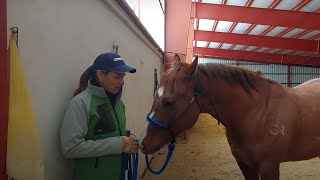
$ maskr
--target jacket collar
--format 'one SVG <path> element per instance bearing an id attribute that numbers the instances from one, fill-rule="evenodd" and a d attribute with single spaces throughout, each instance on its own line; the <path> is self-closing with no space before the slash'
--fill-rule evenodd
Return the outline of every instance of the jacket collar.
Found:
<path id="1" fill-rule="evenodd" d="M 104 88 L 96 86 L 94 86 L 91 82 L 91 78 L 88 82 L 88 85 L 87 90 L 91 93 L 97 96 L 102 97 L 107 97 L 107 95 L 104 89 Z"/>
<path id="2" fill-rule="evenodd" d="M 104 88 L 102 87 L 96 86 L 91 83 L 91 78 L 88 82 L 88 85 L 87 90 L 91 93 L 97 96 L 102 97 L 108 97 L 106 93 Z M 122 88 L 117 95 L 117 99 L 120 99 L 122 92 Z"/>

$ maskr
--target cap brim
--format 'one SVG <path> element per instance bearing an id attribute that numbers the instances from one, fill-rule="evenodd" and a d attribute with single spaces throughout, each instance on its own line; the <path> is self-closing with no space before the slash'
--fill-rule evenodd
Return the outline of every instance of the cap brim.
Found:
<path id="1" fill-rule="evenodd" d="M 112 71 L 122 73 L 127 73 L 127 72 L 131 73 L 135 73 L 136 71 L 136 69 L 126 65 L 120 65 L 122 66 L 118 66 L 111 69 Z"/>

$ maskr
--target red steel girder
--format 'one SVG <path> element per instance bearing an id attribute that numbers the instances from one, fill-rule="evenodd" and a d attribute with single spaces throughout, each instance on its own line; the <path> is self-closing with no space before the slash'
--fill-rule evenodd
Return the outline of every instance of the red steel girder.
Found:
<path id="1" fill-rule="evenodd" d="M 237 22 L 233 22 L 232 26 L 229 28 L 228 32 L 231 33 L 232 33 L 233 29 L 235 28 L 238 23 Z M 252 4 L 253 0 L 247 0 L 246 4 L 243 6 L 248 7 Z M 235 46 L 235 44 L 234 44 L 230 47 L 229 48 L 229 49 L 233 49 Z M 222 44 L 221 45 L 220 43 L 219 48 L 221 48 Z"/>
<path id="2" fill-rule="evenodd" d="M 311 13 L 305 12 L 284 10 L 270 9 L 257 8 L 247 7 L 234 6 L 215 4 L 200 3 L 196 3 L 197 18 L 206 19 L 221 20 L 235 22 L 239 22 L 255 24 L 260 24 L 273 26 L 277 26 L 299 28 L 305 29 L 320 30 L 320 23 L 314 23 L 319 21 L 320 17 L 320 13 Z"/>
<path id="3" fill-rule="evenodd" d="M 276 7 L 281 1 L 282 0 L 276 0 L 272 2 L 268 8 L 268 9 L 272 9 Z M 256 24 L 251 24 L 249 28 L 243 33 L 245 34 L 249 34 L 253 28 L 254 28 L 258 25 Z M 243 46 L 245 47 L 241 48 L 241 51 L 243 51 L 249 47 L 250 46 Z M 257 47 L 253 50 L 256 51 L 260 49 L 260 47 Z"/>
<path id="4" fill-rule="evenodd" d="M 320 67 L 320 57 L 310 57 L 294 56 L 290 55 L 274 54 L 266 53 L 250 52 L 246 51 L 228 50 L 212 48 L 199 48 L 195 47 L 193 51 L 195 55 L 207 55 L 211 56 L 224 58 L 229 59 L 233 59 L 249 61 L 263 62 L 270 63 L 290 64 L 291 65 L 303 65 Z"/>
<path id="5" fill-rule="evenodd" d="M 303 7 L 304 6 L 312 0 L 303 0 L 292 9 L 290 10 L 292 11 L 296 11 Z M 274 1 L 268 8 L 268 9 L 272 9 L 276 7 L 280 2 L 279 0 L 278 1 Z M 295 28 L 287 28 L 286 30 L 281 33 L 280 33 L 276 36 L 279 37 L 279 34 L 281 36 L 294 29 Z M 270 27 L 269 26 L 268 31 L 264 31 L 264 33 L 263 31 L 264 35 L 271 31 L 274 27 Z M 253 49 L 256 51 L 260 49 L 261 48 L 255 48 L 257 49 Z M 247 48 L 249 46 L 247 46 L 243 48 L 243 50 Z M 289 30 L 290 29 L 292 30 Z"/>
<path id="6" fill-rule="evenodd" d="M 9 95 L 9 63 L 7 57 L 7 1 L 5 0 L 0 0 L 0 179 L 6 180 L 7 179 L 6 170 L 6 163 L 7 141 L 7 129 L 8 125 Z"/>
<path id="7" fill-rule="evenodd" d="M 318 42 L 314 40 L 293 39 L 276 37 L 263 36 L 253 35 L 249 35 L 230 33 L 215 32 L 207 31 L 196 30 L 194 34 L 194 40 L 200 41 L 219 42 L 223 43 L 236 44 L 254 46 L 283 49 L 291 50 L 304 51 L 317 52 L 318 48 Z"/>
<path id="8" fill-rule="evenodd" d="M 218 24 L 219 20 L 215 20 L 213 26 L 212 27 L 212 31 L 216 31 L 215 30 Z M 227 0 L 223 0 L 221 3 L 222 5 L 226 4 Z M 207 42 L 206 47 L 209 47 L 210 42 Z M 198 29 L 199 28 L 195 29 L 198 30 Z"/>

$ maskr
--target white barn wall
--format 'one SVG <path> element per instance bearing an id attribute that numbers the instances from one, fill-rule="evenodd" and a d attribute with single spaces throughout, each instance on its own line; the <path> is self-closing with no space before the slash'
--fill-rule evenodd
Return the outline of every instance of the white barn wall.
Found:
<path id="1" fill-rule="evenodd" d="M 45 158 L 45 180 L 70 180 L 72 171 L 71 166 L 71 161 L 67 161 L 61 156 L 59 146 L 59 129 L 63 116 L 63 112 L 77 85 L 81 74 L 93 61 L 96 56 L 104 52 L 112 50 L 113 41 L 119 46 L 119 54 L 125 59 L 126 63 L 137 68 L 137 73 L 127 75 L 122 99 L 126 102 L 127 126 L 135 132 L 139 133 L 145 121 L 145 116 L 151 106 L 154 83 L 154 69 L 158 68 L 158 72 L 162 72 L 162 64 L 161 55 L 135 25 L 122 9 L 113 0 L 88 0 L 32 0 L 11 0 L 7 2 L 8 17 L 8 28 L 15 26 L 19 27 L 19 50 L 33 108 L 35 114 Z M 8 38 L 11 33 L 8 29 Z"/>

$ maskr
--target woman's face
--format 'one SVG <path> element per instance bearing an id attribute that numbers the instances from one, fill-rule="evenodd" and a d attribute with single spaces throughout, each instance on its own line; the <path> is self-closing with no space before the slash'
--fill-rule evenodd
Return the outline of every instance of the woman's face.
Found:
<path id="1" fill-rule="evenodd" d="M 100 70 L 99 69 L 96 73 L 98 79 L 97 79 L 101 87 L 102 87 L 107 91 L 113 94 L 117 94 L 120 90 L 124 84 L 124 79 L 125 73 L 120 73 L 111 71 L 107 72 L 104 72 Z"/>

